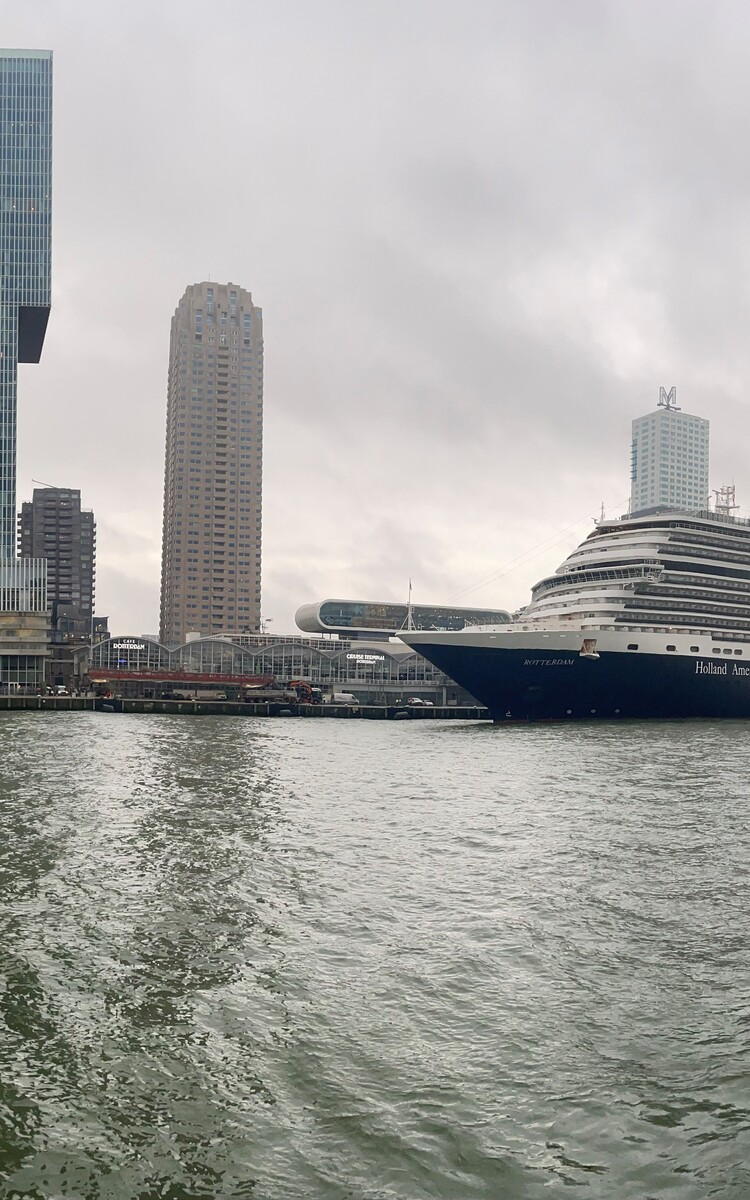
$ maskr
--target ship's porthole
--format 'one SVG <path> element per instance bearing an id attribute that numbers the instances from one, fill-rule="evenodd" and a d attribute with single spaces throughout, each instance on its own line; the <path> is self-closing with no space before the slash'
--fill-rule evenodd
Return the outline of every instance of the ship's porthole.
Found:
<path id="1" fill-rule="evenodd" d="M 566 712 L 567 715 L 571 715 L 572 714 L 572 710 L 571 709 L 567 709 Z"/>

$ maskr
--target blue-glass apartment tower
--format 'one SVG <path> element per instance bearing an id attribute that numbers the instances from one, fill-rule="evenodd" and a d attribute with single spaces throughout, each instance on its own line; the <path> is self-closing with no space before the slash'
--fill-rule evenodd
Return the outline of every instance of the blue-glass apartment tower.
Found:
<path id="1" fill-rule="evenodd" d="M 51 267 L 52 70 L 51 51 L 0 50 L 0 561 L 14 558 L 16 541 L 16 408 L 18 363 L 39 362 L 50 309 Z"/>
<path id="2" fill-rule="evenodd" d="M 39 362 L 50 309 L 51 260 L 51 177 L 52 53 L 47 51 L 0 50 L 0 692 L 31 688 L 44 681 L 44 662 L 48 656 L 46 559 L 16 559 L 16 434 L 18 362 Z"/>

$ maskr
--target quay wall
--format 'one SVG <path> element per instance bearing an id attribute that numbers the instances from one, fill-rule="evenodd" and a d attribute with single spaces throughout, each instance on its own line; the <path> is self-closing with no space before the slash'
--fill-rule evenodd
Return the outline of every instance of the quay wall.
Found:
<path id="1" fill-rule="evenodd" d="M 433 719 L 489 720 L 489 712 L 482 707 L 381 705 L 285 704 L 280 702 L 251 704 L 227 701 L 102 698 L 66 696 L 10 696 L 0 696 L 0 716 L 5 711 L 92 711 L 109 715 L 120 713 L 133 713 L 195 715 L 214 715 L 250 717 L 295 717 L 380 720 L 389 719 Z"/>

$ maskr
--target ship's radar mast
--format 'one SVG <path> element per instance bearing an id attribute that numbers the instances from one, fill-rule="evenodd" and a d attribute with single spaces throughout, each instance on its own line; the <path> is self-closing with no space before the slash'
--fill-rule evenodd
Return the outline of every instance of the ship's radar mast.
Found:
<path id="1" fill-rule="evenodd" d="M 725 485 L 718 489 L 714 489 L 715 502 L 714 507 L 716 512 L 724 515 L 728 515 L 733 511 L 739 508 L 735 501 L 735 486 L 733 482 L 731 485 Z"/>
<path id="2" fill-rule="evenodd" d="M 665 387 L 660 387 L 659 394 L 658 406 L 663 408 L 668 411 L 682 411 L 676 403 L 676 386 L 672 386 L 668 393 Z"/>

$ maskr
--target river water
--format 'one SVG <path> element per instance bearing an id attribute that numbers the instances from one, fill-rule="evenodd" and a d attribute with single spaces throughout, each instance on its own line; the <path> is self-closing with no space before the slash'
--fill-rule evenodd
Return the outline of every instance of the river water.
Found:
<path id="1" fill-rule="evenodd" d="M 581 1197 L 623 1200 L 750 1197 L 750 797 L 750 727 L 729 722 L 509 727 L 457 723 L 20 713 L 0 715 L 0 1173 L 3 1200 L 251 1198 L 255 1200 L 449 1200 Z"/>

